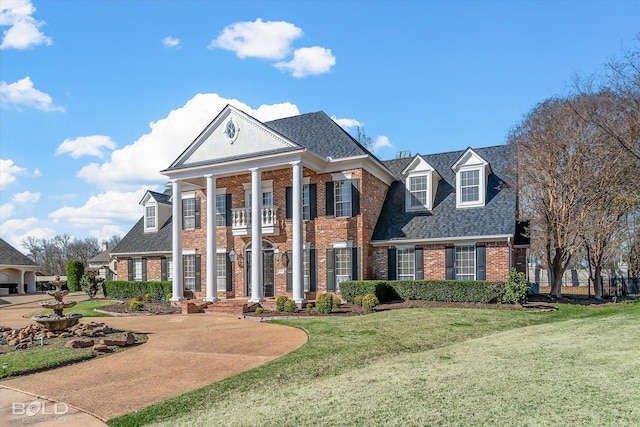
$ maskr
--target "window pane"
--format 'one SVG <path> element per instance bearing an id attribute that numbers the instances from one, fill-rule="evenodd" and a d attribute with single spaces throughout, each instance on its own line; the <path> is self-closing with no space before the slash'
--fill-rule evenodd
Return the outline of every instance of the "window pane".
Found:
<path id="1" fill-rule="evenodd" d="M 310 289 L 310 250 L 304 250 L 303 253 L 303 263 L 304 285 L 304 289 L 307 293 Z"/>
<path id="2" fill-rule="evenodd" d="M 335 249 L 335 260 L 336 282 L 336 290 L 339 290 L 339 285 L 341 282 L 351 280 L 351 273 L 352 269 L 351 258 L 351 254 L 352 252 L 350 248 L 344 248 L 342 249 Z"/>
<path id="3" fill-rule="evenodd" d="M 461 280 L 475 280 L 475 246 L 456 246 L 456 259 L 455 263 L 456 271 L 456 279 Z"/>
<path id="4" fill-rule="evenodd" d="M 185 290 L 189 290 L 194 291 L 195 289 L 195 255 L 184 255 L 184 286 Z"/>
<path id="5" fill-rule="evenodd" d="M 405 248 L 403 249 L 397 249 L 397 276 L 399 280 L 415 280 L 415 248 Z"/>
<path id="6" fill-rule="evenodd" d="M 154 228 L 156 227 L 156 223 L 155 206 L 147 206 L 145 209 L 145 228 Z"/>
<path id="7" fill-rule="evenodd" d="M 142 281 L 142 259 L 140 258 L 136 258 L 135 260 L 134 258 L 134 263 L 133 268 L 134 266 L 134 272 L 133 277 L 134 281 Z"/>
<path id="8" fill-rule="evenodd" d="M 351 216 L 351 181 L 338 181 L 334 182 L 334 186 L 335 214 L 336 217 L 347 217 Z"/>
<path id="9" fill-rule="evenodd" d="M 184 227 L 186 229 L 195 229 L 195 199 L 183 199 Z"/>
<path id="10" fill-rule="evenodd" d="M 173 265 L 172 256 L 168 256 L 170 257 L 167 257 L 167 278 L 168 280 L 172 280 L 173 278 Z"/>
<path id="11" fill-rule="evenodd" d="M 464 171 L 460 173 L 460 177 L 461 181 L 460 185 L 461 191 L 461 202 L 468 202 L 479 201 L 479 170 L 473 170 L 471 171 Z"/>
<path id="12" fill-rule="evenodd" d="M 226 226 L 226 195 L 216 195 L 216 226 Z"/>
<path id="13" fill-rule="evenodd" d="M 265 191 L 267 192 L 263 192 L 263 197 L 262 202 L 263 206 L 271 206 L 273 205 L 272 192 L 270 191 Z"/>
<path id="14" fill-rule="evenodd" d="M 410 204 L 412 207 L 423 206 L 427 206 L 428 180 L 426 176 L 421 176 L 417 177 L 410 177 L 410 186 L 411 200 Z"/>
<path id="15" fill-rule="evenodd" d="M 303 185 L 302 201 L 303 219 L 307 220 L 310 219 L 310 200 L 309 185 Z"/>
<path id="16" fill-rule="evenodd" d="M 226 265 L 227 267 L 226 258 L 227 254 L 223 253 L 216 254 L 217 270 L 217 291 L 226 291 Z"/>

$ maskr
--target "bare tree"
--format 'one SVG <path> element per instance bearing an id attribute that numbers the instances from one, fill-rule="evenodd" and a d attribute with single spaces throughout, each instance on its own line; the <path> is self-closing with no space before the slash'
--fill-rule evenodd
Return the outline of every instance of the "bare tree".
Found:
<path id="1" fill-rule="evenodd" d="M 27 249 L 29 258 L 36 262 L 40 267 L 41 272 L 49 275 L 58 274 L 65 274 L 67 262 L 73 259 L 81 260 L 87 266 L 88 260 L 96 255 L 100 252 L 100 246 L 96 238 L 90 237 L 83 240 L 73 239 L 71 235 L 67 234 L 62 234 L 49 239 L 37 239 L 30 236 L 22 241 L 22 246 Z"/>
<path id="2" fill-rule="evenodd" d="M 371 137 L 367 136 L 364 129 L 359 126 L 356 129 L 357 134 L 356 136 L 356 140 L 370 152 L 373 147 L 373 143 Z"/>
<path id="3" fill-rule="evenodd" d="M 555 297 L 561 297 L 562 277 L 573 256 L 582 244 L 581 227 L 589 200 L 586 196 L 585 187 L 585 177 L 592 172 L 585 161 L 589 154 L 589 140 L 594 128 L 577 117 L 568 101 L 564 99 L 552 98 L 539 104 L 511 131 L 508 140 L 516 160 L 515 180 L 518 186 L 520 216 L 530 220 L 530 234 L 534 248 L 544 253 L 550 276 L 551 288 L 550 294 Z"/>
<path id="4" fill-rule="evenodd" d="M 107 242 L 107 247 L 110 248 L 114 247 L 121 241 L 122 237 L 122 236 L 115 234 L 110 237 L 110 238 Z"/>

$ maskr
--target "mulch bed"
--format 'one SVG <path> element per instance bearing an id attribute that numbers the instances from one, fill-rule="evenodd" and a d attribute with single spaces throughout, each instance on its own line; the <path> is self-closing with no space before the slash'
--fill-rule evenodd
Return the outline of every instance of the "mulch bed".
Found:
<path id="1" fill-rule="evenodd" d="M 131 316 L 144 315 L 151 315 L 174 314 L 182 312 L 180 308 L 168 303 L 164 303 L 157 301 L 145 302 L 142 310 L 138 311 L 130 311 L 129 307 L 131 299 L 125 299 L 116 304 L 99 308 L 99 311 L 108 313 L 117 316 L 127 315 Z"/>

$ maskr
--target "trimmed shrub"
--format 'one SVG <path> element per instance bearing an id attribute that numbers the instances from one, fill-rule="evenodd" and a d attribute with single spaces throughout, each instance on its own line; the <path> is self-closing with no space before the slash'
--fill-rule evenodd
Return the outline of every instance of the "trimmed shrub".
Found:
<path id="1" fill-rule="evenodd" d="M 170 301 L 173 295 L 171 294 L 173 293 L 167 293 L 165 299 L 166 297 L 165 301 L 166 303 L 170 303 Z"/>
<path id="2" fill-rule="evenodd" d="M 84 273 L 84 274 L 80 282 L 80 286 L 83 292 L 86 292 L 91 299 L 95 298 L 99 287 L 99 284 L 102 279 L 97 279 L 94 271 L 88 271 Z"/>
<path id="3" fill-rule="evenodd" d="M 526 280 L 525 274 L 521 272 L 517 272 L 513 267 L 510 271 L 508 280 L 504 286 L 504 293 L 502 296 L 502 302 L 506 303 L 521 304 L 526 302 L 528 293 L 530 286 Z"/>
<path id="4" fill-rule="evenodd" d="M 286 300 L 283 307 L 283 311 L 292 313 L 297 311 L 297 306 L 295 302 L 291 300 Z"/>
<path id="5" fill-rule="evenodd" d="M 153 297 L 152 294 L 148 293 L 145 293 L 143 297 L 143 302 L 148 302 L 152 301 Z"/>
<path id="6" fill-rule="evenodd" d="M 307 312 L 311 312 L 313 308 L 313 305 L 311 303 L 307 303 L 306 306 L 306 310 Z"/>
<path id="7" fill-rule="evenodd" d="M 130 301 L 129 310 L 130 311 L 140 311 L 143 309 L 144 305 L 145 304 L 141 301 L 135 298 L 134 298 Z"/>
<path id="8" fill-rule="evenodd" d="M 262 307 L 257 307 L 255 311 L 256 314 L 260 314 L 264 313 L 264 308 Z"/>
<path id="9" fill-rule="evenodd" d="M 363 301 L 363 295 L 357 295 L 354 299 L 353 303 L 357 306 L 358 306 L 362 307 Z"/>
<path id="10" fill-rule="evenodd" d="M 66 266 L 67 284 L 69 291 L 77 291 L 81 290 L 81 286 L 80 282 L 84 274 L 84 265 L 82 261 L 78 260 L 70 260 Z"/>
<path id="11" fill-rule="evenodd" d="M 499 301 L 502 295 L 504 287 L 504 283 L 497 283 L 482 281 L 450 280 L 434 280 L 430 281 L 396 281 L 388 282 L 395 290 L 402 300 L 421 300 L 455 302 L 470 302 L 487 303 Z"/>
<path id="12" fill-rule="evenodd" d="M 325 293 L 320 295 L 316 299 L 316 309 L 318 313 L 327 314 L 332 311 L 333 303 L 333 295 L 329 293 Z"/>
<path id="13" fill-rule="evenodd" d="M 103 286 L 110 298 L 130 298 L 144 295 L 148 293 L 152 295 L 152 299 L 161 300 L 163 296 L 169 294 L 172 290 L 172 282 L 168 281 L 149 282 L 135 281 L 104 281 Z"/>
<path id="14" fill-rule="evenodd" d="M 368 294 L 363 297 L 362 298 L 362 307 L 367 311 L 372 311 L 373 309 L 374 308 L 380 304 L 378 298 L 373 294 Z"/>
<path id="15" fill-rule="evenodd" d="M 335 309 L 339 308 L 341 306 L 342 302 L 340 298 L 336 297 L 334 297 L 332 301 L 332 308 Z"/>
<path id="16" fill-rule="evenodd" d="M 358 295 L 374 294 L 381 301 L 391 301 L 389 300 L 400 299 L 393 287 L 388 284 L 393 282 L 377 280 L 364 280 L 360 281 L 347 281 L 340 283 L 340 291 L 343 299 L 350 303 L 354 303 L 354 299 Z"/>
<path id="17" fill-rule="evenodd" d="M 276 300 L 276 310 L 280 312 L 285 311 L 285 305 L 287 301 L 289 301 L 288 297 L 284 295 L 280 295 L 282 296 L 278 296 Z"/>

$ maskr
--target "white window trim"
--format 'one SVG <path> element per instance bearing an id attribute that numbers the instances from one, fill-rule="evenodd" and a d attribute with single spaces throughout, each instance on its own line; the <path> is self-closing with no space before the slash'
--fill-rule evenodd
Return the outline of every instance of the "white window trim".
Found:
<path id="1" fill-rule="evenodd" d="M 476 280 L 477 260 L 476 261 L 477 253 L 477 244 L 474 242 L 461 242 L 454 244 L 455 248 L 454 266 L 455 274 L 455 280 Z M 457 264 L 457 247 L 473 247 L 473 279 L 458 279 Z"/>
<path id="2" fill-rule="evenodd" d="M 154 202 L 149 202 L 144 205 L 144 232 L 154 232 L 158 231 L 158 217 L 159 213 L 158 204 Z M 154 207 L 155 209 L 155 214 L 154 223 L 153 227 L 147 227 L 147 207 Z"/>
<path id="3" fill-rule="evenodd" d="M 456 202 L 457 208 L 484 207 L 486 202 L 486 193 L 487 183 L 486 168 L 483 166 L 479 167 L 474 165 L 473 167 L 461 167 L 456 173 Z M 479 172 L 479 197 L 477 201 L 462 202 L 461 176 L 463 172 L 468 172 L 478 170 Z"/>
<path id="4" fill-rule="evenodd" d="M 333 241 L 332 246 L 334 249 L 351 248 L 353 247 L 353 241 L 349 240 L 350 241 L 340 241 L 334 242 Z"/>
<path id="5" fill-rule="evenodd" d="M 396 247 L 396 277 L 400 280 L 415 280 L 416 267 L 415 264 L 415 246 L 400 246 Z M 399 268 L 400 270 L 400 260 L 399 258 L 401 249 L 402 250 L 413 250 L 414 261 L 413 265 L 413 269 L 412 278 L 410 279 L 400 279 L 401 274 L 400 273 Z"/>
<path id="6" fill-rule="evenodd" d="M 433 177 L 431 171 L 427 172 L 424 172 L 412 174 L 409 174 L 406 179 L 406 186 L 405 209 L 407 212 L 418 211 L 430 210 L 433 208 L 432 181 Z M 411 185 L 411 179 L 418 177 L 427 177 L 426 200 L 426 204 L 419 206 L 412 206 L 411 203 L 412 198 Z"/>

